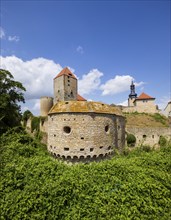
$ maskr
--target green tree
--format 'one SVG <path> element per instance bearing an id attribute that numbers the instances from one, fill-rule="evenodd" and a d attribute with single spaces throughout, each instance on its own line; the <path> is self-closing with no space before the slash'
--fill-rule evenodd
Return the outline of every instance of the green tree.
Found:
<path id="1" fill-rule="evenodd" d="M 22 118 L 24 126 L 26 126 L 26 124 L 27 122 L 30 117 L 33 117 L 33 114 L 30 112 L 32 111 L 26 110 L 23 114 Z"/>
<path id="2" fill-rule="evenodd" d="M 1 134 L 8 130 L 8 128 L 10 128 L 21 125 L 20 124 L 21 118 L 21 108 L 19 104 L 19 102 L 25 102 L 24 98 L 23 91 L 26 91 L 21 82 L 15 81 L 13 76 L 10 72 L 6 70 L 0 69 L 0 134 Z"/>

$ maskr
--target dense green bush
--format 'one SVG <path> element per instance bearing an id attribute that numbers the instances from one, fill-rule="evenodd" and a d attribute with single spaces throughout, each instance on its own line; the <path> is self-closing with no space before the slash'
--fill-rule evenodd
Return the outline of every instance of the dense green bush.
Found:
<path id="1" fill-rule="evenodd" d="M 136 141 L 136 137 L 132 134 L 130 134 L 128 133 L 126 138 L 127 144 L 130 148 L 131 147 L 135 146 Z"/>
<path id="2" fill-rule="evenodd" d="M 38 132 L 39 132 L 40 128 L 40 117 L 33 116 L 31 122 L 31 132 L 35 132 L 33 131 Z"/>
<path id="3" fill-rule="evenodd" d="M 25 127 L 28 120 L 28 119 L 33 117 L 33 114 L 28 110 L 27 110 L 23 113 L 22 118 L 24 128 Z"/>
<path id="4" fill-rule="evenodd" d="M 150 219 L 161 220 L 170 219 L 171 213 L 171 146 L 164 147 L 157 151 L 145 152 L 137 149 L 130 152 L 125 156 L 117 156 L 109 160 L 103 161 L 99 163 L 81 164 L 70 166 L 54 159 L 48 154 L 44 146 L 31 138 L 23 131 L 16 132 L 14 130 L 3 136 L 0 140 L 0 177 L 0 201 L 1 219 L 15 220 L 21 219 L 40 220 L 48 219 L 71 220 L 116 220 L 139 219 L 152 220 Z"/>
<path id="5" fill-rule="evenodd" d="M 167 142 L 167 140 L 164 136 L 160 136 L 159 141 L 159 145 L 162 147 L 166 146 Z"/>

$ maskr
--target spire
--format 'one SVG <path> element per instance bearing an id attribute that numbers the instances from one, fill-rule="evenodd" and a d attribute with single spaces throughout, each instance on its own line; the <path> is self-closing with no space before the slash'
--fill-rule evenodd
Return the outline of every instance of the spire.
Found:
<path id="1" fill-rule="evenodd" d="M 137 94 L 135 92 L 135 86 L 133 82 L 133 79 L 130 86 L 130 91 L 129 98 L 136 98 L 137 96 Z"/>

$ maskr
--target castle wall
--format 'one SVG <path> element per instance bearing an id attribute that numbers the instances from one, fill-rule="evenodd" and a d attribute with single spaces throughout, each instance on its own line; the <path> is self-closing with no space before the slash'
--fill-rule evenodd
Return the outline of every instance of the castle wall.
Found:
<path id="1" fill-rule="evenodd" d="M 117 127 L 117 116 L 113 115 L 106 114 L 86 113 L 61 113 L 59 114 L 53 114 L 48 117 L 48 150 L 56 156 L 69 159 L 80 158 L 78 159 L 102 157 L 109 155 L 113 153 L 114 149 L 118 147 L 122 149 L 121 143 L 123 143 L 123 139 L 118 146 Z M 119 120 L 119 126 L 121 126 L 121 130 L 124 131 L 123 125 L 123 121 Z M 120 130 L 119 134 L 119 139 L 126 135 L 124 134 L 122 135 Z"/>
<path id="2" fill-rule="evenodd" d="M 126 130 L 126 132 L 133 134 L 136 138 L 136 146 L 140 146 L 141 144 L 145 145 L 149 145 L 153 147 L 157 147 L 158 145 L 159 139 L 161 135 L 167 138 L 168 141 L 171 140 L 171 127 L 167 128 L 158 127 L 160 128 L 146 127 L 141 128 L 139 127 L 127 127 Z"/>
<path id="3" fill-rule="evenodd" d="M 40 131 L 44 133 L 48 133 L 48 118 L 47 116 L 44 120 L 42 119 L 41 118 L 40 125 Z"/>
<path id="4" fill-rule="evenodd" d="M 135 112 L 144 113 L 142 112 L 146 113 L 150 113 L 154 114 L 155 113 L 159 113 L 159 111 L 155 105 L 154 106 L 152 105 L 140 105 L 136 106 L 124 107 L 122 111 L 128 113 Z"/>

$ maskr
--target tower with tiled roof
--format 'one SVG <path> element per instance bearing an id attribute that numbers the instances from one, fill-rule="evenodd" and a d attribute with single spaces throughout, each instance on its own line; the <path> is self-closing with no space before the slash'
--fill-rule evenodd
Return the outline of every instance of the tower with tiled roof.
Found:
<path id="1" fill-rule="evenodd" d="M 73 73 L 66 67 L 54 78 L 54 104 L 60 101 L 68 101 L 77 100 L 77 79 Z"/>

